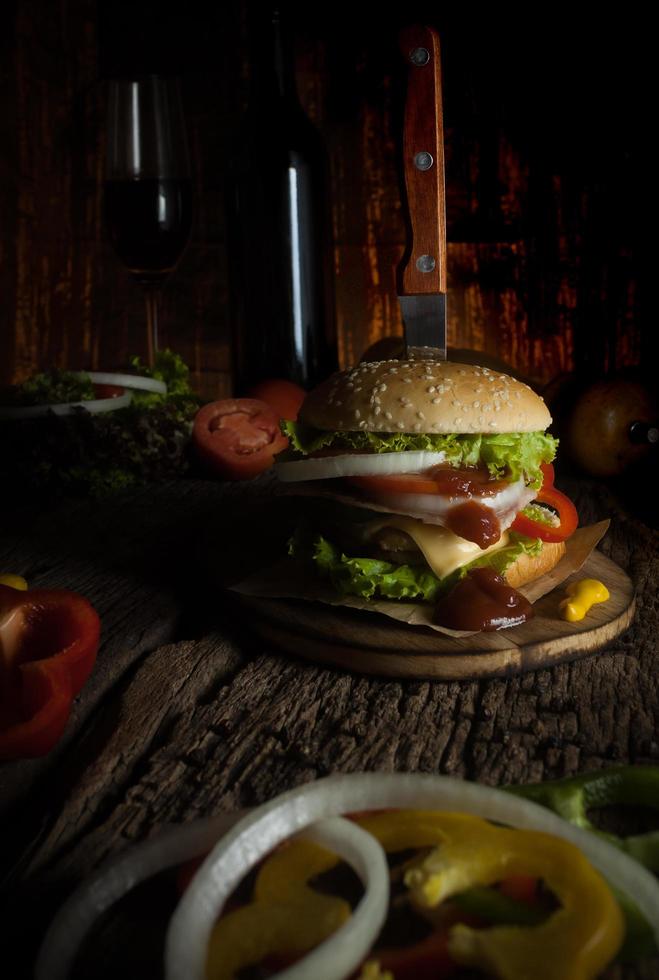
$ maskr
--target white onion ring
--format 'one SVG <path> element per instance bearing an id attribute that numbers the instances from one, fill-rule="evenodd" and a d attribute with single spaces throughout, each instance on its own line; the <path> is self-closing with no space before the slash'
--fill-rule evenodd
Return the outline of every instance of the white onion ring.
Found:
<path id="1" fill-rule="evenodd" d="M 52 413 L 59 416 L 67 416 L 75 414 L 75 410 L 81 407 L 93 414 L 117 410 L 126 407 L 132 402 L 132 391 L 126 390 L 123 394 L 116 397 L 39 405 L 29 406 L 0 406 L 0 419 L 11 420 L 18 420 L 45 417 Z"/>
<path id="2" fill-rule="evenodd" d="M 208 942 L 218 914 L 237 884 L 272 848 L 290 836 L 289 820 L 265 817 L 265 821 L 241 821 L 242 831 L 229 835 L 215 847 L 195 876 L 172 917 L 167 934 L 165 962 L 167 980 L 205 980 Z M 340 928 L 300 961 L 274 975 L 272 980 L 309 980 L 312 976 L 326 980 L 343 980 L 360 964 L 372 946 L 386 918 L 389 899 L 389 877 L 387 861 L 383 849 L 375 838 L 350 821 L 336 817 L 306 826 L 304 838 L 312 840 L 346 860 L 355 869 L 367 890 L 352 915 Z M 272 805 L 267 804 L 256 813 L 266 810 Z"/>
<path id="3" fill-rule="evenodd" d="M 93 414 L 117 410 L 128 406 L 132 400 L 132 389 L 161 394 L 167 394 L 167 384 L 161 380 L 143 376 L 110 372 L 75 372 L 77 376 L 84 379 L 89 378 L 93 383 L 115 385 L 128 390 L 116 397 L 75 401 L 31 406 L 0 406 L 0 419 L 17 420 L 45 417 L 51 413 L 61 416 L 73 415 L 78 407 L 82 407 Z"/>
<path id="4" fill-rule="evenodd" d="M 471 497 L 465 495 L 425 494 L 403 493 L 373 492 L 372 499 L 392 512 L 399 512 L 423 518 L 430 516 L 443 523 L 448 512 L 460 504 L 474 499 L 494 512 L 499 519 L 503 531 L 514 521 L 516 514 L 536 497 L 538 491 L 527 488 L 523 480 L 518 480 L 490 497 L 484 496 Z"/>
<path id="5" fill-rule="evenodd" d="M 287 482 L 327 479 L 349 476 L 386 475 L 405 473 L 419 473 L 444 462 L 446 457 L 444 452 L 406 450 L 399 452 L 375 453 L 349 453 L 331 456 L 311 458 L 300 460 L 275 462 L 274 470 L 280 481 Z"/>
<path id="6" fill-rule="evenodd" d="M 88 376 L 94 383 L 120 386 L 126 388 L 155 393 L 163 395 L 167 393 L 167 386 L 165 382 L 159 379 L 138 375 L 109 372 L 81 372 L 82 377 Z"/>
<path id="7" fill-rule="evenodd" d="M 207 853 L 227 829 L 234 825 L 243 815 L 244 810 L 220 815 L 163 831 L 143 843 L 134 846 L 111 858 L 74 892 L 62 906 L 47 931 L 37 957 L 35 968 L 35 980 L 67 980 L 81 944 L 99 916 L 124 895 L 141 882 L 161 871 Z"/>
<path id="8" fill-rule="evenodd" d="M 254 866 L 266 851 L 290 835 L 300 831 L 319 820 L 345 813 L 387 808 L 423 808 L 469 813 L 514 827 L 542 831 L 569 841 L 578 847 L 611 884 L 629 897 L 648 921 L 659 945 L 659 883 L 649 871 L 606 841 L 569 823 L 537 804 L 497 789 L 449 777 L 410 773 L 406 774 L 356 773 L 329 777 L 285 793 L 249 814 L 219 842 L 203 864 L 172 917 L 166 940 L 166 980 L 203 980 L 206 952 L 213 925 L 231 888 L 247 869 Z M 330 975 L 305 972 L 301 975 L 325 980 Z M 301 968 L 308 962 L 306 957 L 297 964 Z"/>

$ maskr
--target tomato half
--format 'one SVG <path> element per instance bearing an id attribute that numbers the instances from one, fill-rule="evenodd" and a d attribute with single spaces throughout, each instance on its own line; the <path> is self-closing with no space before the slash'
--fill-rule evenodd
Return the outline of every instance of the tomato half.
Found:
<path id="1" fill-rule="evenodd" d="M 265 402 L 277 414 L 279 418 L 293 421 L 297 420 L 299 410 L 307 393 L 298 385 L 285 379 L 264 380 L 248 391 L 248 397 Z"/>
<path id="2" fill-rule="evenodd" d="M 279 418 L 271 408 L 262 401 L 251 399 L 226 399 L 205 405 L 196 415 L 193 426 L 192 443 L 198 458 L 212 470 L 227 479 L 236 480 L 249 479 L 259 474 L 272 465 L 275 455 L 287 447 L 288 441 L 279 429 Z"/>

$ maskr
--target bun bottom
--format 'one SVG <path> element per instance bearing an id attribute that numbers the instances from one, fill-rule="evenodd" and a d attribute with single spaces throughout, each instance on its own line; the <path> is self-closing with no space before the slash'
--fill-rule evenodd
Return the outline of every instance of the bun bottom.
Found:
<path id="1" fill-rule="evenodd" d="M 566 547 L 564 542 L 549 543 L 545 542 L 540 553 L 535 556 L 523 554 L 508 568 L 504 575 L 505 580 L 514 588 L 518 588 L 548 572 L 555 567 L 566 552 Z"/>

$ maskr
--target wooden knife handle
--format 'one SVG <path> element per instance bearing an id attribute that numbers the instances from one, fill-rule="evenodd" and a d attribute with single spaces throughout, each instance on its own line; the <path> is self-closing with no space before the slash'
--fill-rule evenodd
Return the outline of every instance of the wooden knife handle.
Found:
<path id="1" fill-rule="evenodd" d="M 446 212 L 440 54 L 439 36 L 433 28 L 413 25 L 400 34 L 400 47 L 409 67 L 403 135 L 403 156 L 409 227 L 407 247 L 398 269 L 398 295 L 432 294 L 447 291 L 446 262 Z"/>

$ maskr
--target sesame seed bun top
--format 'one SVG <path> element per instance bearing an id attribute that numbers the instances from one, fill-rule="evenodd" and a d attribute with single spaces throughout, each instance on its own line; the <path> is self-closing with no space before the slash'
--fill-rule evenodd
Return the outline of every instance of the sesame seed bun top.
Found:
<path id="1" fill-rule="evenodd" d="M 527 385 L 507 375 L 473 365 L 442 361 L 415 361 L 390 360 L 377 362 L 363 362 L 353 369 L 335 374 L 311 392 L 304 401 L 298 418 L 302 422 L 322 430 L 424 433 L 492 433 L 543 431 L 551 424 L 551 417 L 543 400 Z"/>

